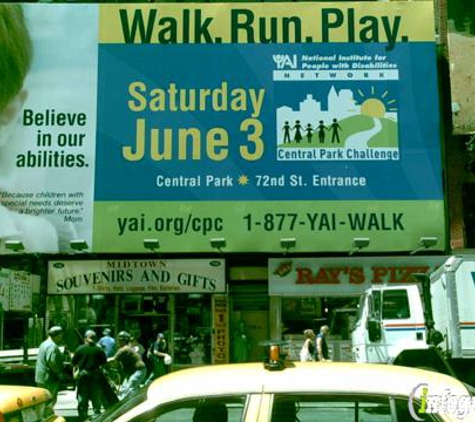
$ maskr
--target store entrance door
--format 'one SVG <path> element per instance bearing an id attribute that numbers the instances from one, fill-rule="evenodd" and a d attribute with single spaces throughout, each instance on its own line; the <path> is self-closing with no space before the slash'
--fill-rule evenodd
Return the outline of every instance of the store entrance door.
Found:
<path id="1" fill-rule="evenodd" d="M 231 362 L 262 362 L 262 356 L 264 352 L 263 346 L 259 346 L 259 342 L 269 339 L 269 298 L 267 289 L 267 285 L 262 282 L 251 282 L 247 283 L 238 283 L 230 285 L 230 292 L 232 307 L 230 326 L 231 340 Z"/>
<path id="2" fill-rule="evenodd" d="M 263 346 L 258 345 L 260 342 L 268 339 L 269 328 L 268 317 L 268 311 L 242 311 L 240 314 L 241 320 L 246 326 L 249 347 L 248 354 L 248 362 L 261 362 L 263 359 Z"/>

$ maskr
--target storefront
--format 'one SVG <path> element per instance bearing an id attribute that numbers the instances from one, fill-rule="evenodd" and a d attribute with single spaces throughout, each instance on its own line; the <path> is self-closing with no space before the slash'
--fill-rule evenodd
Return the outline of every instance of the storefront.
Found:
<path id="1" fill-rule="evenodd" d="M 21 271 L 4 268 L 0 268 L 0 350 L 22 349 L 25 345 L 35 345 L 41 338 L 43 333 L 42 324 L 42 319 L 37 317 L 40 287 L 40 277 L 25 271 Z"/>
<path id="2" fill-rule="evenodd" d="M 146 259 L 142 260 L 79 260 L 50 261 L 48 271 L 46 326 L 61 325 L 65 330 L 64 342 L 72 351 L 79 345 L 86 329 L 94 329 L 100 336 L 105 328 L 110 328 L 115 336 L 121 330 L 127 330 L 145 349 L 155 340 L 158 333 L 164 333 L 175 366 L 221 363 L 229 361 L 228 316 L 224 259 L 191 259 L 175 260 Z"/>
<path id="3" fill-rule="evenodd" d="M 40 277 L 29 272 L 10 269 L 0 268 L 0 384 L 11 384 L 34 385 L 34 379 L 35 363 L 31 360 L 33 352 L 28 348 L 36 347 L 43 337 L 43 319 L 38 317 L 40 284 Z"/>
<path id="4" fill-rule="evenodd" d="M 271 330 L 275 339 L 289 340 L 290 359 L 299 360 L 299 352 L 304 339 L 303 334 L 304 329 L 313 329 L 317 334 L 323 324 L 330 327 L 329 339 L 334 360 L 351 360 L 350 332 L 355 318 L 360 297 L 366 288 L 372 283 L 408 283 L 412 273 L 426 273 L 434 270 L 445 261 L 445 256 L 408 256 L 404 257 L 318 258 L 288 258 L 270 259 L 268 269 L 269 291 L 272 313 L 270 318 L 273 323 Z"/>

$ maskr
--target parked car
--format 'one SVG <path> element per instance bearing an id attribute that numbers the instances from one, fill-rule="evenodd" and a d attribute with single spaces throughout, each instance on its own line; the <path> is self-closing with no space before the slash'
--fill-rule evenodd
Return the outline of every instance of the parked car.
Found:
<path id="1" fill-rule="evenodd" d="M 156 380 L 149 386 L 143 401 L 120 412 L 115 409 L 114 418 L 107 419 L 107 414 L 102 416 L 103 420 L 113 420 L 117 422 L 265 422 L 308 422 L 312 421 L 335 422 L 357 421 L 372 422 L 457 421 L 463 415 L 465 421 L 475 421 L 475 414 L 471 414 L 472 389 L 454 378 L 434 372 L 418 369 L 383 365 L 350 363 L 286 362 L 274 357 L 263 363 L 247 363 L 197 367 L 177 371 Z"/>
<path id="2" fill-rule="evenodd" d="M 55 414 L 53 408 L 51 401 L 51 395 L 47 389 L 28 386 L 0 385 L 0 421 L 5 422 L 65 422 L 64 418 Z"/>

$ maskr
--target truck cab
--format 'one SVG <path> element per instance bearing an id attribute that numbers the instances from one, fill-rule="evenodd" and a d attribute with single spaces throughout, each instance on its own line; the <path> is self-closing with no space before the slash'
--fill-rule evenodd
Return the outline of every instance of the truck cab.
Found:
<path id="1" fill-rule="evenodd" d="M 352 350 L 354 358 L 357 362 L 391 363 L 404 349 L 426 349 L 427 347 L 423 304 L 418 284 L 405 284 L 396 286 L 380 285 L 373 286 L 366 290 L 360 301 L 357 318 L 352 335 Z"/>

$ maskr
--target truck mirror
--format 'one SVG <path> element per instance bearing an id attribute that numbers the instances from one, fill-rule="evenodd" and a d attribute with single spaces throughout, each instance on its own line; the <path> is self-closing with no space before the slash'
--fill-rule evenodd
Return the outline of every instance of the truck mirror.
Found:
<path id="1" fill-rule="evenodd" d="M 380 340 L 381 338 L 381 324 L 380 320 L 372 318 L 370 318 L 367 323 L 367 327 L 369 339 L 372 342 L 376 342 Z"/>

